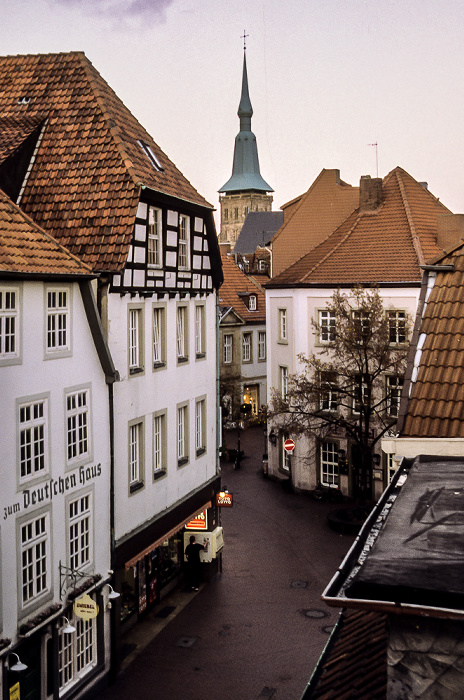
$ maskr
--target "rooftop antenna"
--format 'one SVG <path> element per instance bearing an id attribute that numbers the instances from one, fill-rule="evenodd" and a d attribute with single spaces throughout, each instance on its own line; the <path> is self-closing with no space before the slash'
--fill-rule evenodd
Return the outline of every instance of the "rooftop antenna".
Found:
<path id="1" fill-rule="evenodd" d="M 239 38 L 243 38 L 244 44 L 244 51 L 246 51 L 246 38 L 250 35 L 247 35 L 245 31 L 244 29 L 244 34 Z"/>
<path id="2" fill-rule="evenodd" d="M 378 142 L 373 143 L 367 145 L 375 148 L 376 158 L 376 177 L 378 178 L 379 174 L 378 176 Z"/>

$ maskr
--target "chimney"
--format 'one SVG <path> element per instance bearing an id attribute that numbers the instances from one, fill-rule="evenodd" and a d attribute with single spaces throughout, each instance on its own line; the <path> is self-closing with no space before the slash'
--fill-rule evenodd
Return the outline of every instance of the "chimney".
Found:
<path id="1" fill-rule="evenodd" d="M 377 210 L 382 202 L 382 178 L 372 178 L 368 175 L 366 176 L 361 176 L 359 192 L 359 208 L 361 212 Z"/>
<path id="2" fill-rule="evenodd" d="M 464 214 L 444 214 L 438 216 L 437 227 L 437 243 L 439 247 L 445 250 L 459 243 L 460 240 L 464 239 Z"/>

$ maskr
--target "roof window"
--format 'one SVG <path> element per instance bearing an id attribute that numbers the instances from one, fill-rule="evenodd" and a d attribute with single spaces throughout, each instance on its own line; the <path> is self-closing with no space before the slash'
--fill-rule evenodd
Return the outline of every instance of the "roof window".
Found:
<path id="1" fill-rule="evenodd" d="M 139 139 L 138 143 L 147 157 L 148 157 L 153 167 L 158 171 L 162 171 L 164 170 L 158 159 L 154 153 L 151 147 L 145 142 Z"/>
<path id="2" fill-rule="evenodd" d="M 23 97 L 18 99 L 18 105 L 27 105 L 30 103 L 31 99 L 30 97 Z"/>

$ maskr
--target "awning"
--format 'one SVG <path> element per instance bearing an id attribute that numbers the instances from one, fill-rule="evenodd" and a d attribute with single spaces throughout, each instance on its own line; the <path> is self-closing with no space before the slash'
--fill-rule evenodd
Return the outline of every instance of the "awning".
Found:
<path id="1" fill-rule="evenodd" d="M 140 552 L 134 557 L 125 563 L 125 568 L 126 570 L 134 566 L 139 561 L 149 554 L 163 542 L 173 536 L 187 524 L 204 510 L 211 508 L 213 502 L 209 501 L 200 508 L 196 510 L 188 517 L 160 537 L 142 551 Z"/>

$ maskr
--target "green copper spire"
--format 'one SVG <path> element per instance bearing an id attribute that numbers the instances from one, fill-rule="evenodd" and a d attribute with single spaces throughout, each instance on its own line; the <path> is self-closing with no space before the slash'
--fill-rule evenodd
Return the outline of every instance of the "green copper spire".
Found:
<path id="1" fill-rule="evenodd" d="M 257 148 L 256 138 L 251 129 L 251 119 L 253 111 L 249 95 L 246 61 L 246 49 L 244 54 L 241 98 L 237 114 L 240 120 L 240 130 L 235 139 L 235 144 L 232 176 L 219 191 L 219 193 L 226 193 L 250 191 L 267 192 L 273 192 L 273 190 L 262 178 L 260 172 Z"/>

